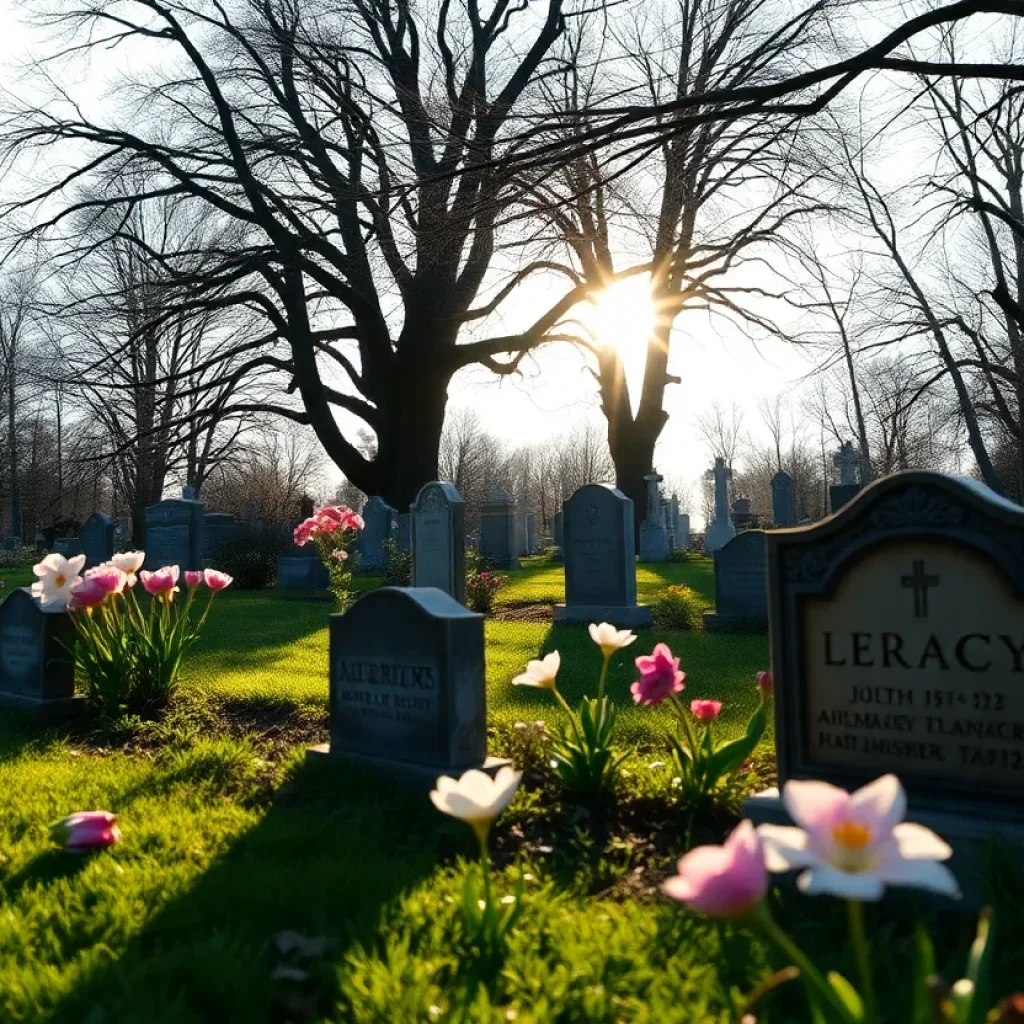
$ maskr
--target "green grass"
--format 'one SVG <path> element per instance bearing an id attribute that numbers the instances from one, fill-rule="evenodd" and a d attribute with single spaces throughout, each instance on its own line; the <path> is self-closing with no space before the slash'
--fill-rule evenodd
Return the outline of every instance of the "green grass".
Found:
<path id="1" fill-rule="evenodd" d="M 634 825 L 614 825 L 559 799 L 555 790 L 524 789 L 493 837 L 502 892 L 519 876 L 513 858 L 521 850 L 526 903 L 504 971 L 489 989 L 465 975 L 455 903 L 472 844 L 468 828 L 437 815 L 425 798 L 344 766 L 304 761 L 305 740 L 286 730 L 321 723 L 326 702 L 328 603 L 308 593 L 228 593 L 216 601 L 205 635 L 187 666 L 184 699 L 164 725 L 87 734 L 41 727 L 11 716 L 0 719 L 0 1021 L 237 1022 L 337 1020 L 359 1022 L 724 1022 L 736 1020 L 734 992 L 747 991 L 783 963 L 748 934 L 718 927 L 666 903 L 651 891 L 650 865 L 666 867 L 692 836 L 715 834 L 731 823 L 694 820 L 662 803 L 653 823 L 639 804 Z M 629 764 L 634 774 L 660 750 L 668 713 L 626 705 L 632 656 L 665 639 L 688 671 L 687 696 L 717 696 L 727 702 L 727 723 L 738 724 L 753 701 L 753 673 L 767 662 L 766 638 L 647 632 L 617 660 L 609 688 L 623 705 L 622 736 L 642 750 Z M 556 717 L 550 695 L 509 685 L 528 659 L 556 647 L 563 653 L 562 688 L 571 701 L 594 684 L 599 661 L 584 628 L 497 620 L 486 623 L 490 718 L 498 733 L 514 721 Z M 49 843 L 46 825 L 74 809 L 104 807 L 118 812 L 125 839 L 113 851 L 83 860 L 60 854 Z M 806 945 L 849 976 L 853 969 L 840 951 L 843 909 L 830 901 L 793 899 L 783 906 Z M 536 564 L 517 572 L 503 599 L 531 603 L 558 599 L 561 567 Z M 683 582 L 711 598 L 707 563 L 641 568 L 640 591 L 648 601 L 668 582 Z M 870 921 L 897 920 L 879 964 L 880 981 L 894 987 L 905 974 L 908 912 L 898 907 Z M 772 997 L 759 1021 L 796 1024 L 805 1018 L 796 990 Z M 945 918 L 941 931 L 944 955 L 962 954 L 971 933 L 968 919 Z M 999 985 L 1024 973 L 1020 944 L 1011 944 L 999 963 Z M 665 796 L 667 779 L 632 776 L 637 794 Z M 907 1019 L 899 1000 L 886 1000 L 892 1022 Z M 2 572 L 9 587 L 28 580 Z"/>

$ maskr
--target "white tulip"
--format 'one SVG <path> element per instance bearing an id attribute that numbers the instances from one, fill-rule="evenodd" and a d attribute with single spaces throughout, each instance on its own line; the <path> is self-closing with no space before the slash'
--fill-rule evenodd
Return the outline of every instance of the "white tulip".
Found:
<path id="1" fill-rule="evenodd" d="M 72 599 L 72 587 L 81 580 L 81 572 L 85 564 L 86 556 L 82 554 L 69 559 L 58 553 L 51 553 L 32 568 L 38 579 L 31 587 L 31 594 L 43 608 L 65 608 Z"/>
<path id="2" fill-rule="evenodd" d="M 620 630 L 609 623 L 603 622 L 599 624 L 590 623 L 589 628 L 589 634 L 594 643 L 601 649 L 605 658 L 610 658 L 616 651 L 632 644 L 636 639 L 636 635 L 627 629 Z"/>
<path id="3" fill-rule="evenodd" d="M 431 801 L 439 811 L 469 823 L 480 836 L 484 837 L 495 819 L 509 806 L 521 781 L 522 773 L 505 766 L 500 769 L 494 778 L 479 769 L 469 769 L 458 780 L 445 776 L 437 777 L 436 789 L 430 793 Z"/>
<path id="4" fill-rule="evenodd" d="M 560 656 L 558 651 L 554 651 L 542 659 L 529 661 L 526 671 L 512 679 L 513 685 L 522 685 L 554 690 L 556 677 L 560 666 Z"/>
<path id="5" fill-rule="evenodd" d="M 124 572 L 128 577 L 128 586 L 134 586 L 137 572 L 141 569 L 145 561 L 145 551 L 133 551 L 114 554 L 109 563 Z"/>

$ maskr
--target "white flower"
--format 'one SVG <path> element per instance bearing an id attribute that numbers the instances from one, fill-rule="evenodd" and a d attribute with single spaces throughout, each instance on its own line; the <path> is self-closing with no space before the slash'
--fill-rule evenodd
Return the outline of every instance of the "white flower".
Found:
<path id="1" fill-rule="evenodd" d="M 918 824 L 903 822 L 907 799 L 896 775 L 888 774 L 853 793 L 820 781 L 788 781 L 781 796 L 786 810 L 799 827 L 760 825 L 769 870 L 778 872 L 801 868 L 809 869 L 799 876 L 797 886 L 806 894 L 826 893 L 848 899 L 872 901 L 880 899 L 887 884 L 920 888 L 952 896 L 958 895 L 958 884 L 949 869 L 939 862 L 949 859 L 953 851 L 937 834 Z"/>
<path id="2" fill-rule="evenodd" d="M 589 634 L 594 643 L 600 647 L 605 658 L 611 657 L 616 651 L 632 644 L 636 639 L 636 635 L 627 629 L 620 630 L 605 621 L 599 624 L 590 623 L 589 628 Z"/>
<path id="3" fill-rule="evenodd" d="M 43 608 L 66 608 L 72 597 L 71 588 L 81 580 L 81 573 L 87 557 L 82 553 L 69 559 L 58 553 L 51 553 L 32 568 L 38 579 L 31 587 L 31 594 Z"/>
<path id="4" fill-rule="evenodd" d="M 109 563 L 124 572 L 128 577 L 128 586 L 134 586 L 136 581 L 136 574 L 142 567 L 145 561 L 145 551 L 132 551 L 114 554 Z"/>
<path id="5" fill-rule="evenodd" d="M 521 781 L 522 774 L 505 765 L 499 770 L 494 778 L 479 769 L 469 769 L 457 780 L 444 776 L 437 777 L 436 788 L 430 794 L 431 801 L 439 811 L 467 822 L 479 832 L 486 832 L 492 823 L 510 804 Z"/>
<path id="6" fill-rule="evenodd" d="M 548 689 L 555 689 L 555 681 L 560 665 L 560 656 L 558 651 L 553 651 L 541 660 L 533 660 L 529 661 L 526 671 L 512 679 L 513 685 L 522 685 Z"/>

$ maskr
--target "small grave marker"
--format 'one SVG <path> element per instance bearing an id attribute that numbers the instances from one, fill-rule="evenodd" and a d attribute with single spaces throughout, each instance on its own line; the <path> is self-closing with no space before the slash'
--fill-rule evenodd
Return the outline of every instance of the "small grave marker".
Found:
<path id="1" fill-rule="evenodd" d="M 86 556 L 86 567 L 90 568 L 101 564 L 110 560 L 114 554 L 115 538 L 115 523 L 111 517 L 103 513 L 98 512 L 91 515 L 83 525 L 80 538 L 83 552 Z"/>
<path id="2" fill-rule="evenodd" d="M 715 612 L 704 612 L 704 623 L 706 630 L 714 632 L 737 631 L 761 631 L 767 626 L 768 604 L 767 589 L 765 533 L 759 530 L 745 530 L 714 553 L 714 568 L 716 605 Z"/>

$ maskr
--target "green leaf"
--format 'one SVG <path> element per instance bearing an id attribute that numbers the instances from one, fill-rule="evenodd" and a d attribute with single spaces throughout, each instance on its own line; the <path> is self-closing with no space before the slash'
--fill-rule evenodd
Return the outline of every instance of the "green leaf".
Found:
<path id="1" fill-rule="evenodd" d="M 849 1012 L 853 1020 L 861 1022 L 864 1018 L 864 1007 L 860 996 L 847 979 L 837 972 L 833 971 L 827 974 L 829 983 Z"/>
<path id="2" fill-rule="evenodd" d="M 990 985 L 991 963 L 993 955 L 993 941 L 992 913 L 990 908 L 985 908 L 979 916 L 976 938 L 972 944 L 968 960 L 967 979 L 972 984 L 973 994 L 968 1005 L 965 1020 L 968 1024 L 983 1024 L 990 999 Z"/>
<path id="3" fill-rule="evenodd" d="M 914 975 L 912 985 L 912 1024 L 934 1024 L 935 1020 L 933 995 L 929 982 L 936 972 L 934 948 L 930 934 L 922 924 L 918 924 L 915 932 L 914 945 L 915 950 L 914 965 Z"/>
<path id="4" fill-rule="evenodd" d="M 736 739 L 720 745 L 709 760 L 708 774 L 716 780 L 724 775 L 731 774 L 739 769 L 742 765 L 753 753 L 764 734 L 767 724 L 767 702 L 762 702 L 752 715 L 744 735 Z"/>

